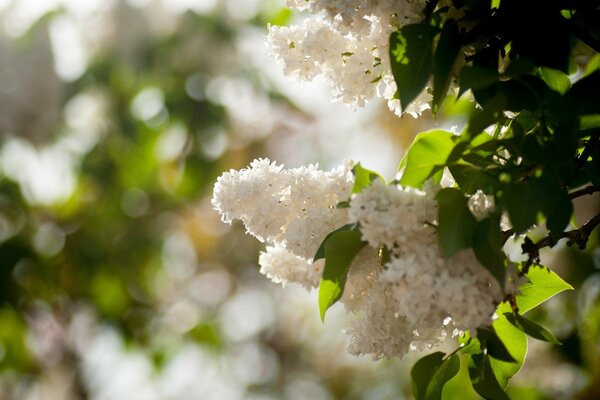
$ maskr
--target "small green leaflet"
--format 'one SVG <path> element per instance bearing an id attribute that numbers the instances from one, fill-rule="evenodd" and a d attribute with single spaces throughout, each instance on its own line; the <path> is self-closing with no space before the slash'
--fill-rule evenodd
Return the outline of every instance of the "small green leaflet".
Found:
<path id="1" fill-rule="evenodd" d="M 481 344 L 477 338 L 472 338 L 467 330 L 458 338 L 458 342 L 461 350 L 460 350 L 462 354 L 479 354 L 482 352 L 481 348 Z"/>
<path id="2" fill-rule="evenodd" d="M 600 54 L 597 53 L 589 59 L 588 63 L 584 69 L 583 75 L 584 77 L 594 72 L 599 69 L 600 69 Z"/>
<path id="3" fill-rule="evenodd" d="M 453 164 L 448 167 L 452 175 L 461 189 L 466 193 L 475 193 L 479 189 L 484 189 L 490 187 L 494 187 L 498 185 L 497 178 L 494 173 L 484 169 L 465 164 Z"/>
<path id="4" fill-rule="evenodd" d="M 473 89 L 475 90 L 485 88 L 492 85 L 498 81 L 500 77 L 497 71 L 473 65 L 474 66 L 465 66 L 460 70 L 459 83 L 460 91 L 459 96 L 468 89 Z"/>
<path id="5" fill-rule="evenodd" d="M 418 134 L 407 152 L 400 162 L 400 168 L 405 167 L 400 183 L 402 185 L 420 188 L 428 177 L 430 177 L 436 167 L 444 166 L 454 146 L 453 137 L 455 136 L 450 132 L 442 130 L 433 130 Z"/>
<path id="6" fill-rule="evenodd" d="M 519 288 L 520 293 L 516 297 L 517 306 L 520 313 L 523 314 L 549 299 L 559 293 L 566 290 L 573 290 L 573 287 L 567 283 L 551 270 L 539 265 L 529 267 L 526 277 L 530 280 Z"/>
<path id="7" fill-rule="evenodd" d="M 495 330 L 490 327 L 482 327 L 477 329 L 477 338 L 487 350 L 487 354 L 495 359 L 511 363 L 516 363 L 517 361 L 510 353 L 503 341 L 499 338 Z"/>
<path id="8" fill-rule="evenodd" d="M 486 354 L 478 354 L 473 356 L 472 354 L 468 369 L 472 385 L 476 392 L 485 399 L 492 400 L 510 400 L 497 380 L 491 365 L 490 362 L 490 357 Z"/>
<path id="9" fill-rule="evenodd" d="M 600 128 L 600 114 L 590 114 L 588 115 L 582 115 L 580 121 L 580 128 L 581 130 L 585 130 L 597 128 Z"/>
<path id="10" fill-rule="evenodd" d="M 365 168 L 359 163 L 353 167 L 352 172 L 355 178 L 354 184 L 352 190 L 351 194 L 359 193 L 365 188 L 371 185 L 375 179 L 379 179 L 385 184 L 386 182 L 384 178 L 379 174 L 371 170 Z"/>
<path id="11" fill-rule="evenodd" d="M 466 129 L 463 131 L 468 135 L 464 136 L 468 138 L 479 134 L 486 128 L 494 123 L 498 122 L 503 117 L 503 111 L 506 107 L 506 98 L 502 93 L 498 93 L 493 97 L 485 102 L 482 106 L 482 109 L 475 112 L 470 116 Z"/>
<path id="12" fill-rule="evenodd" d="M 331 237 L 339 232 L 345 231 L 356 230 L 357 228 L 356 224 L 347 224 L 329 233 L 324 239 L 313 258 L 313 262 L 314 262 L 320 259 L 325 258 L 325 245 L 327 242 Z"/>
<path id="13" fill-rule="evenodd" d="M 413 395 L 416 400 L 440 400 L 444 385 L 458 373 L 460 368 L 460 360 L 459 355 L 455 354 L 445 360 L 443 359 L 445 354 L 441 352 L 437 352 L 422 358 L 416 362 L 411 371 L 412 385 Z"/>
<path id="14" fill-rule="evenodd" d="M 399 98 L 402 110 L 405 110 L 414 99 L 419 95 L 426 85 L 433 67 L 433 51 L 434 39 L 437 33 L 437 29 L 426 23 L 404 25 L 400 30 L 391 33 L 389 41 L 389 52 L 392 72 L 398 88 Z"/>
<path id="15" fill-rule="evenodd" d="M 319 288 L 319 307 L 321 320 L 324 321 L 326 311 L 342 297 L 347 276 L 351 262 L 358 253 L 367 243 L 361 240 L 361 233 L 356 230 L 347 230 L 337 232 L 332 235 L 324 242 L 325 262 L 325 266 Z"/>
<path id="16" fill-rule="evenodd" d="M 508 362 L 499 360 L 494 358 L 490 358 L 489 362 L 498 382 L 503 389 L 507 387 L 509 379 L 513 377 L 520 370 L 526 357 L 528 346 L 526 334 L 522 331 L 510 323 L 503 314 L 511 311 L 511 307 L 507 302 L 503 302 L 498 307 L 496 313 L 498 317 L 493 323 L 493 329 L 497 336 L 502 342 L 512 357 L 517 362 Z"/>
<path id="17" fill-rule="evenodd" d="M 468 200 L 460 190 L 452 188 L 444 188 L 437 193 L 436 198 L 439 208 L 439 225 L 437 230 L 438 236 L 438 241 L 444 257 L 449 258 L 461 250 L 472 246 L 473 235 L 477 222 L 475 218 L 468 209 Z"/>
<path id="18" fill-rule="evenodd" d="M 529 320 L 522 316 L 518 314 L 508 313 L 504 313 L 504 315 L 510 323 L 523 331 L 528 335 L 537 339 L 558 345 L 562 345 L 550 332 L 540 325 Z"/>
<path id="19" fill-rule="evenodd" d="M 538 76 L 553 90 L 563 95 L 570 89 L 571 85 L 568 75 L 558 70 L 546 67 L 540 67 L 538 71 Z"/>

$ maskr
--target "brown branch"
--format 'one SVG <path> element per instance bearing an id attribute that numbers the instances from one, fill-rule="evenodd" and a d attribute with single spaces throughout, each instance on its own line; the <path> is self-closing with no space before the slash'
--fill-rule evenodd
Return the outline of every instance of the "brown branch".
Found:
<path id="1" fill-rule="evenodd" d="M 502 236 L 503 234 L 502 241 L 502 246 L 504 246 L 509 238 L 514 234 L 514 228 L 513 230 L 512 228 L 505 231 L 502 231 Z"/>
<path id="2" fill-rule="evenodd" d="M 580 189 L 569 193 L 569 198 L 574 199 L 583 196 L 592 194 L 600 191 L 600 186 L 590 185 Z"/>
<path id="3" fill-rule="evenodd" d="M 580 250 L 585 248 L 592 232 L 600 223 L 600 213 L 582 225 L 579 229 L 563 232 L 558 237 L 549 235 L 535 243 L 526 235 L 524 243 L 521 246 L 523 253 L 528 255 L 528 259 L 524 266 L 522 273 L 526 273 L 529 266 L 535 262 L 539 264 L 539 250 L 545 247 L 553 247 L 562 239 L 568 239 L 567 244 L 569 246 L 576 244 Z"/>

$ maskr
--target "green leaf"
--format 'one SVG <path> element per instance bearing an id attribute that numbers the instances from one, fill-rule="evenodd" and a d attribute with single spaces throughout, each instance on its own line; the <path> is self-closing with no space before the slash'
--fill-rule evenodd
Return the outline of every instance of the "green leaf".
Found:
<path id="1" fill-rule="evenodd" d="M 336 234 L 340 232 L 346 231 L 357 230 L 357 224 L 347 224 L 331 232 L 326 236 L 322 242 L 313 258 L 313 262 L 314 262 L 320 259 L 325 258 L 325 245 L 330 238 Z"/>
<path id="2" fill-rule="evenodd" d="M 416 400 L 440 400 L 444 385 L 457 374 L 460 368 L 460 358 L 455 354 L 444 361 L 443 358 L 445 354 L 441 352 L 437 352 L 422 358 L 416 362 L 411 371 L 413 395 Z"/>
<path id="3" fill-rule="evenodd" d="M 505 260 L 506 258 L 502 249 L 503 245 L 503 241 L 500 226 L 500 215 L 480 220 L 475 227 L 473 235 L 473 250 L 479 262 L 493 275 L 502 287 L 504 285 L 506 269 L 505 266 Z"/>
<path id="4" fill-rule="evenodd" d="M 458 338 L 458 342 L 461 348 L 461 353 L 466 354 L 478 354 L 482 353 L 481 345 L 480 341 L 476 338 L 471 337 L 468 331 L 466 331 Z"/>
<path id="5" fill-rule="evenodd" d="M 542 212 L 546 218 L 546 225 L 553 236 L 557 238 L 562 233 L 569 223 L 573 210 L 573 205 L 567 191 L 562 188 L 559 181 L 546 170 L 539 178 L 531 181 L 530 185 L 537 195 L 537 200 Z"/>
<path id="6" fill-rule="evenodd" d="M 530 280 L 519 288 L 519 293 L 516 297 L 517 307 L 522 315 L 559 293 L 566 290 L 573 290 L 573 287 L 567 283 L 551 270 L 539 265 L 529 267 L 526 277 Z"/>
<path id="7" fill-rule="evenodd" d="M 398 90 L 400 102 L 402 110 L 405 110 L 409 105 L 421 92 L 425 87 L 431 73 L 433 62 L 433 44 L 437 29 L 426 23 L 404 25 L 400 30 L 394 32 L 390 35 L 389 48 L 392 73 L 396 82 Z"/>
<path id="8" fill-rule="evenodd" d="M 524 232 L 537 222 L 538 204 L 536 200 L 537 196 L 532 185 L 526 182 L 519 182 L 521 183 L 512 184 L 507 187 L 505 195 L 505 201 L 510 220 L 516 233 Z"/>
<path id="9" fill-rule="evenodd" d="M 480 354 L 478 355 L 472 355 L 469 366 L 469 374 L 473 388 L 485 399 L 492 400 L 510 400 L 499 383 L 495 375 L 491 365 L 489 356 L 486 354 Z"/>
<path id="10" fill-rule="evenodd" d="M 499 80 L 499 75 L 497 71 L 477 66 L 465 66 L 460 70 L 459 81 L 461 94 L 468 89 L 476 90 L 485 88 L 494 84 Z"/>
<path id="11" fill-rule="evenodd" d="M 522 75 L 531 74 L 535 73 L 536 68 L 535 64 L 523 59 L 516 59 L 511 61 L 505 71 L 505 75 L 514 78 L 518 78 L 522 76 Z"/>
<path id="12" fill-rule="evenodd" d="M 419 188 L 432 173 L 436 167 L 444 165 L 454 145 L 453 139 L 454 135 L 450 132 L 442 130 L 433 130 L 418 134 L 408 151 L 401 161 L 400 166 L 405 165 L 405 169 L 399 184 L 406 186 L 410 186 Z"/>
<path id="13" fill-rule="evenodd" d="M 451 163 L 457 161 L 461 159 L 465 151 L 469 148 L 470 144 L 468 140 L 464 137 L 458 136 L 458 142 L 454 146 L 451 151 L 447 159 L 446 163 Z"/>
<path id="14" fill-rule="evenodd" d="M 510 353 L 503 342 L 500 339 L 494 330 L 490 327 L 481 327 L 477 329 L 477 336 L 483 347 L 487 349 L 487 354 L 494 358 L 498 360 L 505 361 L 511 363 L 516 363 L 516 360 Z"/>
<path id="15" fill-rule="evenodd" d="M 496 311 L 497 318 L 492 324 L 497 336 L 502 342 L 514 360 L 516 362 L 507 362 L 491 358 L 490 363 L 496 377 L 502 388 L 506 388 L 508 384 L 509 379 L 513 377 L 521 368 L 526 357 L 528 345 L 526 336 L 524 332 L 518 329 L 509 322 L 503 314 L 511 311 L 511 307 L 507 302 L 503 302 L 498 307 Z"/>
<path id="16" fill-rule="evenodd" d="M 375 179 L 381 179 L 382 182 L 386 182 L 384 178 L 378 173 L 365 168 L 359 163 L 352 168 L 352 172 L 355 179 L 351 194 L 359 193 L 365 188 L 371 185 Z"/>
<path id="17" fill-rule="evenodd" d="M 343 209 L 351 207 L 349 201 L 341 201 L 336 205 L 336 209 Z"/>
<path id="18" fill-rule="evenodd" d="M 435 372 L 427 388 L 425 400 L 441 400 L 443 387 L 450 380 L 455 376 L 456 376 L 460 369 L 460 359 L 458 355 L 454 354 L 444 361 Z"/>
<path id="19" fill-rule="evenodd" d="M 531 321 L 519 314 L 508 313 L 504 313 L 504 315 L 510 323 L 511 322 L 515 326 L 523 331 L 528 335 L 537 339 L 558 345 L 562 345 L 550 332 L 540 325 L 532 321 Z"/>
<path id="20" fill-rule="evenodd" d="M 451 257 L 462 249 L 471 247 L 472 243 L 473 234 L 477 221 L 468 209 L 467 199 L 460 190 L 452 188 L 444 188 L 437 193 L 436 200 L 438 201 L 439 213 L 438 239 L 443 255 L 447 258 Z"/>
<path id="21" fill-rule="evenodd" d="M 569 78 L 566 74 L 561 71 L 554 69 L 546 67 L 540 67 L 538 71 L 538 76 L 553 90 L 563 95 L 570 89 L 571 85 Z"/>
<path id="22" fill-rule="evenodd" d="M 453 177 L 460 188 L 466 193 L 473 193 L 480 189 L 495 187 L 498 183 L 497 177 L 494 172 L 479 168 L 466 164 L 453 164 L 448 167 Z"/>
<path id="23" fill-rule="evenodd" d="M 469 120 L 465 131 L 469 137 L 480 134 L 483 130 L 494 123 L 498 122 L 502 118 L 503 112 L 506 106 L 506 97 L 502 93 L 498 93 L 482 105 L 482 109 L 472 114 Z"/>
<path id="24" fill-rule="evenodd" d="M 588 63 L 584 69 L 583 74 L 584 77 L 591 74 L 592 73 L 599 69 L 600 69 L 600 54 L 597 53 L 589 59 Z"/>
<path id="25" fill-rule="evenodd" d="M 326 311 L 336 302 L 342 297 L 346 280 L 350 265 L 355 256 L 367 244 L 361 240 L 361 232 L 354 230 L 337 232 L 329 237 L 325 242 L 325 265 L 319 289 L 319 306 L 321 319 L 324 321 Z"/>
<path id="26" fill-rule="evenodd" d="M 448 21 L 443 29 L 435 52 L 434 61 L 433 94 L 432 110 L 435 115 L 445 97 L 452 78 L 452 68 L 456 59 L 460 52 L 462 46 L 461 45 L 457 24 L 453 21 Z"/>
<path id="27" fill-rule="evenodd" d="M 591 129 L 600 128 L 600 114 L 588 114 L 590 115 L 585 115 L 581 116 L 580 127 L 581 130 L 587 130 Z"/>
<path id="28" fill-rule="evenodd" d="M 415 399 L 418 400 L 426 399 L 427 389 L 436 371 L 443 363 L 444 352 L 435 352 L 420 359 L 416 362 L 411 370 L 411 375 L 412 393 Z"/>

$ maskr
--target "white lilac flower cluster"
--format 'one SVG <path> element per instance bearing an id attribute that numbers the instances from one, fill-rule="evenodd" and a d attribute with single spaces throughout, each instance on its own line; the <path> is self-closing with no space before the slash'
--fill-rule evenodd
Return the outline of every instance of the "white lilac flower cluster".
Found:
<path id="1" fill-rule="evenodd" d="M 445 259 L 440 252 L 434 227 L 437 216 L 437 206 L 435 201 L 436 187 L 428 186 L 422 191 L 410 188 L 403 188 L 376 182 L 351 199 L 349 213 L 349 222 L 358 222 L 364 240 L 376 248 L 383 245 L 391 252 L 390 262 L 385 264 L 375 285 L 378 286 L 370 296 L 367 309 L 360 310 L 363 314 L 371 313 L 365 323 L 358 323 L 350 330 L 351 342 L 350 351 L 356 353 L 371 353 L 377 356 L 401 356 L 410 348 L 425 349 L 438 343 L 448 336 L 467 330 L 474 332 L 477 327 L 490 324 L 496 303 L 502 299 L 501 287 L 488 271 L 480 265 L 471 251 L 463 251 L 449 259 Z M 395 332 L 395 341 L 405 343 L 400 349 L 385 342 L 365 341 L 362 337 L 374 327 L 373 318 L 379 318 L 380 323 L 375 325 L 387 324 L 390 332 Z M 380 310 L 388 310 L 385 318 L 375 316 L 378 312 L 372 312 L 373 308 Z M 390 318 L 395 312 L 395 320 Z"/>
<path id="2" fill-rule="evenodd" d="M 502 291 L 497 282 L 477 261 L 471 251 L 464 251 L 449 259 L 444 259 L 438 247 L 435 231 L 437 208 L 434 198 L 437 188 L 431 185 L 422 191 L 385 184 L 378 180 L 358 194 L 353 195 L 348 209 L 335 208 L 338 203 L 348 198 L 353 182 L 350 162 L 329 172 L 319 171 L 316 166 L 287 169 L 263 159 L 254 161 L 248 168 L 223 174 L 216 183 L 212 202 L 226 223 L 240 218 L 249 233 L 268 244 L 266 251 L 260 255 L 261 272 L 277 283 L 298 283 L 309 289 L 318 286 L 323 268 L 323 260 L 313 263 L 313 256 L 328 233 L 348 223 L 358 223 L 363 238 L 368 244 L 352 261 L 341 301 L 347 310 L 357 316 L 348 330 L 348 351 L 354 355 L 371 354 L 376 358 L 401 357 L 412 349 L 425 349 L 437 344 L 446 337 L 467 330 L 474 332 L 477 327 L 490 324 L 496 302 L 501 301 Z M 383 264 L 379 252 L 383 245 L 390 251 L 390 260 Z"/>
<path id="3" fill-rule="evenodd" d="M 405 25 L 423 20 L 424 0 L 285 0 L 286 7 L 308 11 L 311 15 L 299 24 L 290 27 L 270 26 L 267 38 L 267 44 L 273 57 L 284 63 L 284 72 L 301 80 L 311 80 L 320 75 L 329 81 L 333 89 L 333 98 L 344 103 L 362 107 L 370 99 L 377 96 L 385 98 L 391 110 L 397 114 L 401 113 L 399 100 L 396 94 L 396 85 L 391 72 L 388 41 L 391 33 Z M 428 108 L 429 95 L 425 92 L 405 111 L 416 116 Z"/>
<path id="4" fill-rule="evenodd" d="M 268 245 L 266 250 L 260 257 L 261 272 L 279 284 L 297 283 L 309 288 L 316 287 L 320 279 L 322 268 L 322 262 L 312 264 L 312 259 L 327 234 L 345 224 L 347 220 L 347 210 L 335 208 L 339 202 L 348 198 L 352 185 L 351 162 L 328 172 L 320 171 L 316 165 L 291 169 L 284 169 L 267 159 L 259 159 L 252 162 L 249 167 L 238 171 L 232 170 L 219 177 L 214 187 L 212 204 L 221 215 L 224 222 L 230 223 L 235 219 L 241 220 L 250 234 Z"/>

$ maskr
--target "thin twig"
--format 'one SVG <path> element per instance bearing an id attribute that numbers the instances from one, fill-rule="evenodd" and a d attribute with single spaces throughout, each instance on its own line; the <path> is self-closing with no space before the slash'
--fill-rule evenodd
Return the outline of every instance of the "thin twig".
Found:
<path id="1" fill-rule="evenodd" d="M 591 133 L 590 138 L 586 144 L 581 154 L 577 157 L 576 162 L 576 169 L 580 169 L 584 166 L 588 159 L 593 153 L 594 149 L 600 144 L 600 131 L 595 131 Z"/>
<path id="2" fill-rule="evenodd" d="M 582 225 L 579 229 L 563 232 L 557 236 L 548 235 L 534 244 L 527 236 L 522 246 L 523 253 L 528 255 L 528 260 L 525 265 L 526 267 L 530 266 L 533 262 L 539 262 L 539 250 L 545 247 L 554 247 L 560 239 L 568 239 L 567 244 L 569 246 L 576 244 L 580 250 L 585 248 L 592 232 L 600 223 L 600 213 Z"/>
<path id="3" fill-rule="evenodd" d="M 569 198 L 574 199 L 583 196 L 592 194 L 600 191 L 600 186 L 590 185 L 580 189 L 569 193 Z"/>

